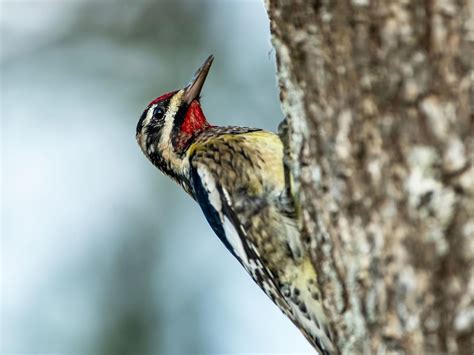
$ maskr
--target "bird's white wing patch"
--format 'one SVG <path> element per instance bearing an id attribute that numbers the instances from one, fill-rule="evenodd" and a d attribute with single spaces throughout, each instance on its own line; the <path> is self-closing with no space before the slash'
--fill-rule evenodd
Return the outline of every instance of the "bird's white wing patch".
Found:
<path id="1" fill-rule="evenodd" d="M 209 201 L 213 208 L 218 212 L 225 234 L 226 238 L 233 250 L 235 255 L 239 258 L 246 268 L 248 265 L 248 259 L 241 236 L 237 228 L 239 228 L 242 234 L 245 235 L 245 232 L 240 225 L 234 225 L 229 217 L 225 215 L 223 207 L 223 197 L 225 202 L 230 208 L 232 204 L 229 193 L 221 185 L 222 195 L 218 190 L 216 182 L 211 172 L 205 167 L 200 164 L 197 168 L 197 172 L 204 187 L 207 190 Z"/>
<path id="2" fill-rule="evenodd" d="M 224 219 L 223 223 L 224 229 L 227 239 L 232 247 L 235 253 L 241 260 L 246 267 L 248 264 L 248 258 L 244 248 L 242 240 L 234 225 L 229 219 L 228 217 L 224 216 Z"/>
<path id="3" fill-rule="evenodd" d="M 222 213 L 222 206 L 221 197 L 217 189 L 215 179 L 207 168 L 201 165 L 197 167 L 197 171 L 202 184 L 208 193 L 209 202 L 210 202 L 214 209 L 218 212 L 222 222 L 223 222 Z"/>

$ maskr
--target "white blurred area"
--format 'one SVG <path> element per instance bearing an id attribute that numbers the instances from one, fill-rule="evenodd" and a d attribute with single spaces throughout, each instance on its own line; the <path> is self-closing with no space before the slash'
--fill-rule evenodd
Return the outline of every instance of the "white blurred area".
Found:
<path id="1" fill-rule="evenodd" d="M 156 96 L 185 85 L 208 54 L 214 53 L 216 58 L 203 93 L 203 109 L 212 123 L 263 127 L 274 130 L 281 119 L 275 73 L 275 60 L 270 42 L 269 25 L 262 1 L 160 2 L 5 1 L 0 2 L 1 158 L 1 353 L 89 353 L 112 354 L 306 353 L 313 351 L 304 338 L 266 297 L 223 246 L 207 224 L 199 208 L 180 188 L 163 176 L 145 159 L 134 140 L 136 123 L 146 104 Z"/>

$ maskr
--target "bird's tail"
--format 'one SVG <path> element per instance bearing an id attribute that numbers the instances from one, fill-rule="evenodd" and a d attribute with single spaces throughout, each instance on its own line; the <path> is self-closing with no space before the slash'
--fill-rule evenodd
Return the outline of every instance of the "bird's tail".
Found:
<path id="1" fill-rule="evenodd" d="M 326 355 L 335 353 L 332 337 L 328 323 L 322 307 L 321 295 L 318 288 L 315 269 L 308 257 L 303 263 L 302 267 L 299 267 L 291 286 L 286 298 L 291 310 L 293 321 L 313 346 L 322 354 Z"/>

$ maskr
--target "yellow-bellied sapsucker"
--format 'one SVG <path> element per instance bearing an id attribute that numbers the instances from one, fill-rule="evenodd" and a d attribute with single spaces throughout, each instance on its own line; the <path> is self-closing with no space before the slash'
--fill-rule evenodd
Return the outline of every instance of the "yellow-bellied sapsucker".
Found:
<path id="1" fill-rule="evenodd" d="M 185 88 L 162 95 L 149 103 L 139 120 L 136 132 L 136 138 L 144 154 L 155 166 L 182 186 L 198 203 L 211 227 L 230 252 L 234 255 L 255 281 L 272 300 L 298 327 L 317 350 L 325 355 L 334 352 L 331 337 L 321 304 L 320 295 L 317 285 L 317 275 L 308 254 L 302 246 L 296 220 L 296 214 L 284 167 L 282 142 L 276 134 L 259 129 L 238 127 L 220 127 L 209 125 L 203 113 L 200 103 L 200 93 L 213 60 L 211 55 L 198 70 L 192 80 Z"/>

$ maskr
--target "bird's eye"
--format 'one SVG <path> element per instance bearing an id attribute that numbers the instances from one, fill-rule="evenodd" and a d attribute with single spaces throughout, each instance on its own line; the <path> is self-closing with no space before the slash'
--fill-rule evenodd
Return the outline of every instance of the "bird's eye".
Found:
<path id="1" fill-rule="evenodd" d="M 155 117 L 153 118 L 160 119 L 164 117 L 165 111 L 163 107 L 159 106 L 157 106 L 154 110 L 153 116 Z"/>

